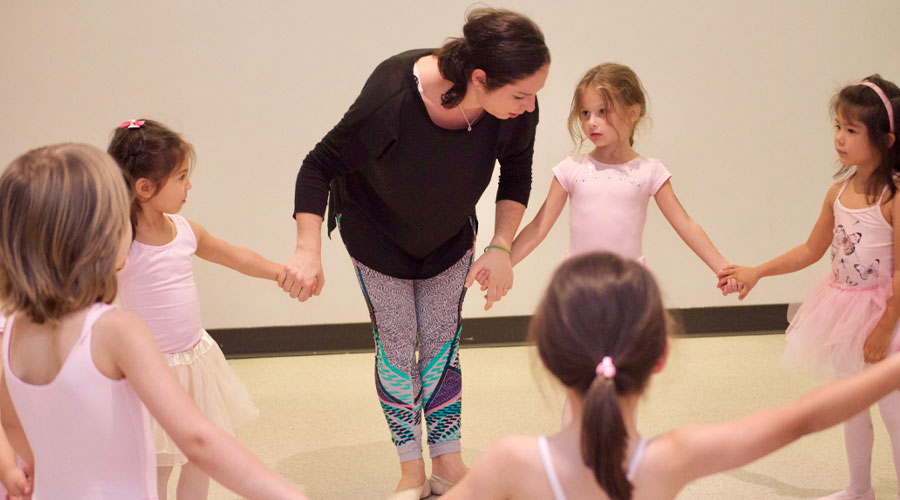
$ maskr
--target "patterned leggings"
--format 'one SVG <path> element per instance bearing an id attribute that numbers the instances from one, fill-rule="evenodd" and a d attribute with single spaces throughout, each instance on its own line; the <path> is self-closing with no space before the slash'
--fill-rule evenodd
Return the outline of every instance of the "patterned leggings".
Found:
<path id="1" fill-rule="evenodd" d="M 465 293 L 464 281 L 472 262 L 471 250 L 462 259 L 435 277 L 421 280 L 400 279 L 381 274 L 354 260 L 358 278 L 370 312 L 376 349 L 375 383 L 378 396 L 401 462 L 422 458 L 421 429 L 421 415 L 423 409 L 428 431 L 427 440 L 431 457 L 460 451 L 461 375 L 458 354 L 462 304 Z M 417 343 L 419 354 L 416 360 Z"/>

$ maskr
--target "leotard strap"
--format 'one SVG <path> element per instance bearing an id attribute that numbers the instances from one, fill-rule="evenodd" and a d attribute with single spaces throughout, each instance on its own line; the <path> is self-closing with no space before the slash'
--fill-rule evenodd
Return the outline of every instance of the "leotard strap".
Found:
<path id="1" fill-rule="evenodd" d="M 538 437 L 538 445 L 541 458 L 549 484 L 550 484 L 555 500 L 566 500 L 566 497 L 563 491 L 562 486 L 553 465 L 546 436 L 542 435 Z"/>

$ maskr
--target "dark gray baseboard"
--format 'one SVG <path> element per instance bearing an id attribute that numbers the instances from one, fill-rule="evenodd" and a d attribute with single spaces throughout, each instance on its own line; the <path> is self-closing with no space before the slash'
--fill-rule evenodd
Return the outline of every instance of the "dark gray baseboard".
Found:
<path id="1" fill-rule="evenodd" d="M 219 344 L 227 357 L 234 358 L 364 352 L 373 350 L 372 326 L 368 323 L 348 323 L 343 324 L 259 327 L 249 328 L 210 329 L 209 333 Z M 688 336 L 741 335 L 784 330 L 787 326 L 786 312 L 787 304 L 671 309 L 670 313 L 680 322 L 681 334 Z M 526 343 L 529 315 L 463 319 L 461 346 L 486 346 L 519 345 Z"/>

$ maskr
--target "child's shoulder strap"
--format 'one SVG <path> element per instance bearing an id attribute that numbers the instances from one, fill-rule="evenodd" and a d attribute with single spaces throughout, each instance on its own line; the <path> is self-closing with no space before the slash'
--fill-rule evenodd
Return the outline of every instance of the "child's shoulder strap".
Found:
<path id="1" fill-rule="evenodd" d="M 839 190 L 836 196 L 836 201 L 838 200 L 848 185 L 850 180 L 852 176 L 844 180 L 841 185 Z"/>

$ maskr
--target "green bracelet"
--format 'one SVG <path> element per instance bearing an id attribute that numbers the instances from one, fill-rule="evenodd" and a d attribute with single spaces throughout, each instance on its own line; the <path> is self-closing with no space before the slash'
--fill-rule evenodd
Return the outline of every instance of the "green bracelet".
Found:
<path id="1" fill-rule="evenodd" d="M 512 251 L 511 250 L 501 246 L 495 245 L 489 245 L 485 247 L 484 252 L 488 251 L 487 250 L 492 248 L 501 250 L 511 255 Z"/>

